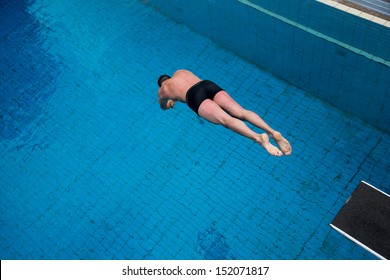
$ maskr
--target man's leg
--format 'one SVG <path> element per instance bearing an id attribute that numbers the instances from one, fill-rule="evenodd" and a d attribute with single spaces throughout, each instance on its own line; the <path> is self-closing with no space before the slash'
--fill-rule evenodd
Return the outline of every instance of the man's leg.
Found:
<path id="1" fill-rule="evenodd" d="M 214 101 L 224 110 L 234 117 L 243 120 L 247 121 L 257 127 L 263 130 L 270 135 L 270 137 L 274 139 L 279 146 L 283 153 L 290 155 L 292 151 L 291 147 L 288 141 L 282 136 L 280 132 L 276 131 L 267 124 L 260 116 L 253 112 L 245 109 L 241 106 L 229 96 L 229 94 L 224 91 L 221 91 L 214 97 Z"/>
<path id="2" fill-rule="evenodd" d="M 272 155 L 277 156 L 282 156 L 282 152 L 276 147 L 272 145 L 269 141 L 268 135 L 264 133 L 262 134 L 258 134 L 253 131 L 242 121 L 238 119 L 233 117 L 224 111 L 218 104 L 208 98 L 207 100 L 203 101 L 199 108 L 198 113 L 200 116 L 213 123 L 222 125 L 237 133 L 250 139 L 258 143 Z"/>

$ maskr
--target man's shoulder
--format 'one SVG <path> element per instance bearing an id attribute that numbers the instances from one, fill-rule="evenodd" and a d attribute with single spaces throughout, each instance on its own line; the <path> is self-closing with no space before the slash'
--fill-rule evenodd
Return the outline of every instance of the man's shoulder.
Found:
<path id="1" fill-rule="evenodd" d="M 166 81 L 165 81 L 159 89 L 158 92 L 158 96 L 161 98 L 166 98 L 168 94 L 170 91 L 169 92 L 170 84 L 168 80 Z"/>
<path id="2" fill-rule="evenodd" d="M 164 94 L 165 91 L 164 90 L 161 86 L 158 90 L 158 96 L 161 98 Z"/>
<path id="3" fill-rule="evenodd" d="M 191 72 L 187 70 L 181 69 L 179 70 L 177 70 L 174 74 L 174 76 L 189 76 L 189 75 L 193 76 L 195 75 Z"/>

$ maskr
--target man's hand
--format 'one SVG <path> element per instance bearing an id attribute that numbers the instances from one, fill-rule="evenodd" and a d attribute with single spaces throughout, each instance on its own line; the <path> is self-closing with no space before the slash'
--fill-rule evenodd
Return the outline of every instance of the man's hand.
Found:
<path id="1" fill-rule="evenodd" d="M 175 104 L 175 101 L 171 100 L 168 100 L 167 105 L 167 109 L 173 108 Z"/>

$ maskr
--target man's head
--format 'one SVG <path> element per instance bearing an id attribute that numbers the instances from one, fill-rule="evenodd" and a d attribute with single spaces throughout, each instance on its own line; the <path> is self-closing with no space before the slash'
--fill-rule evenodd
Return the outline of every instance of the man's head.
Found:
<path id="1" fill-rule="evenodd" d="M 162 84 L 165 80 L 166 80 L 172 77 L 168 76 L 170 75 L 163 74 L 165 75 L 161 75 L 158 80 L 158 84 L 160 88 Z"/>

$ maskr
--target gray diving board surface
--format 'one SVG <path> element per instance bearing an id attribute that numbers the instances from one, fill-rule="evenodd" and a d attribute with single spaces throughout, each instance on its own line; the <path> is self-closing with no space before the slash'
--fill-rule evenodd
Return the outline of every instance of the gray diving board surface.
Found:
<path id="1" fill-rule="evenodd" d="M 363 181 L 361 181 L 342 208 L 340 210 L 331 223 L 331 226 L 336 230 L 351 240 L 369 251 L 381 259 L 390 259 L 390 195 Z"/>

